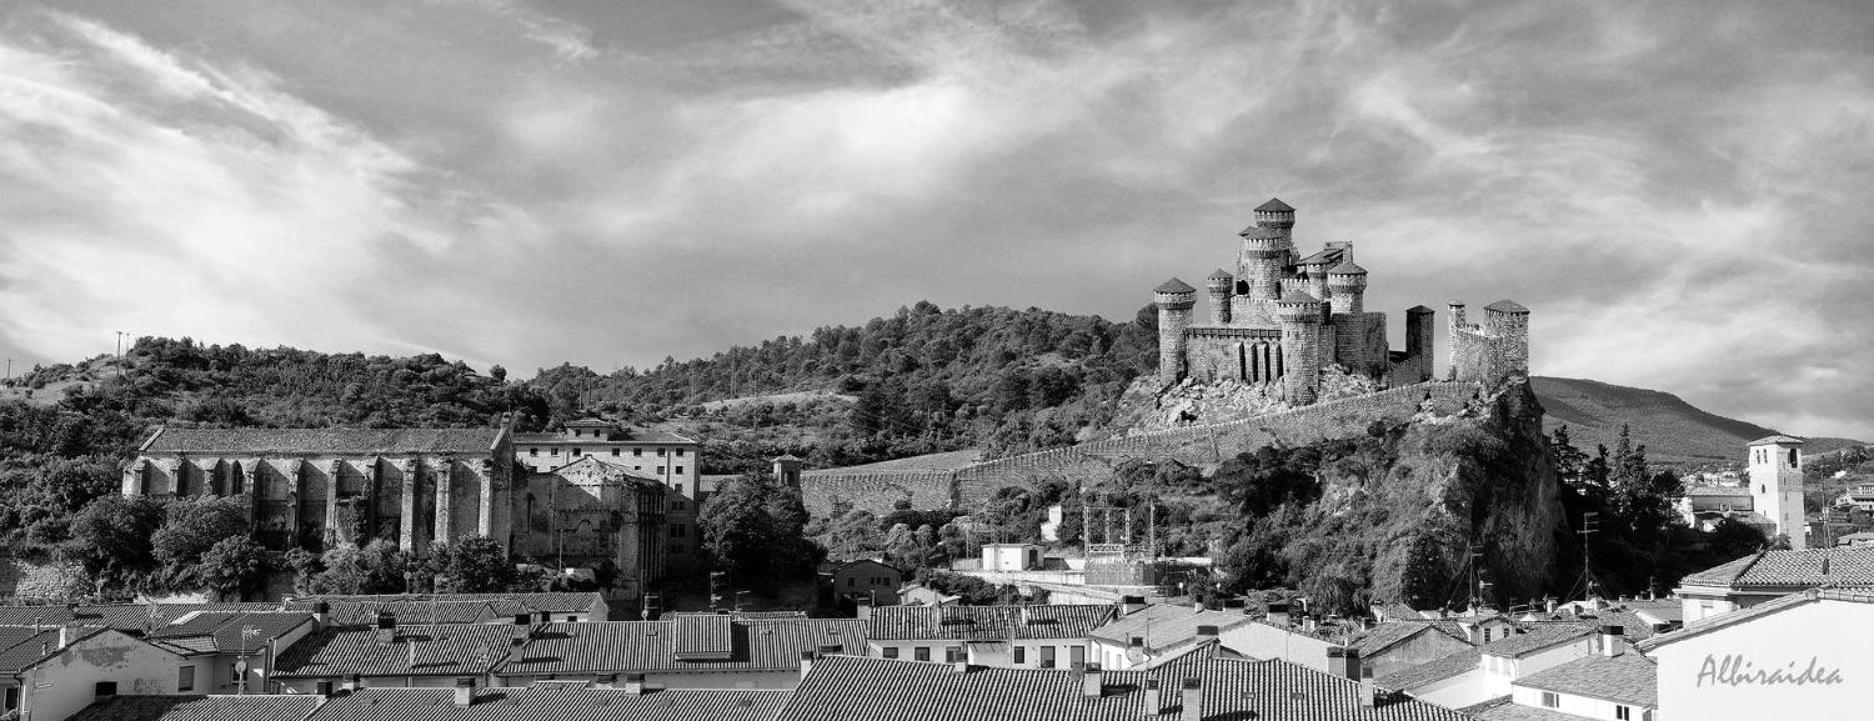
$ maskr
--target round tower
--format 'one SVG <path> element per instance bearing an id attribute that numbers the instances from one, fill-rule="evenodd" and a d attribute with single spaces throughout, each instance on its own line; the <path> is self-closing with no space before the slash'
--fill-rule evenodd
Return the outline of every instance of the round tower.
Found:
<path id="1" fill-rule="evenodd" d="M 1231 313 L 1230 302 L 1235 281 L 1234 276 L 1226 270 L 1219 268 L 1208 279 L 1207 288 L 1211 306 L 1211 322 L 1218 325 L 1227 325 L 1231 320 Z"/>
<path id="2" fill-rule="evenodd" d="M 1259 224 L 1250 226 L 1239 233 L 1242 240 L 1239 262 L 1239 273 L 1248 287 L 1245 292 L 1253 301 L 1264 302 L 1272 301 L 1280 296 L 1280 283 L 1291 256 L 1291 246 L 1287 238 L 1279 232 L 1263 226 Z"/>
<path id="3" fill-rule="evenodd" d="M 1284 239 L 1292 239 L 1292 229 L 1295 223 L 1295 209 L 1277 198 L 1272 198 L 1254 209 L 1256 224 L 1258 226 L 1278 232 Z"/>
<path id="4" fill-rule="evenodd" d="M 1321 363 L 1321 335 L 1322 303 L 1311 295 L 1299 291 L 1283 297 L 1277 304 L 1277 317 L 1281 327 L 1282 339 L 1283 378 L 1285 398 L 1292 405 L 1305 405 L 1314 402 L 1317 394 Z"/>
<path id="5" fill-rule="evenodd" d="M 1512 300 L 1504 299 L 1486 307 L 1485 333 L 1493 338 L 1493 351 L 1491 360 L 1497 377 L 1489 380 L 1500 383 L 1512 376 L 1527 376 L 1529 371 L 1528 325 L 1530 312 L 1528 308 Z"/>
<path id="6" fill-rule="evenodd" d="M 1749 444 L 1748 473 L 1754 512 L 1776 523 L 1776 532 L 1787 536 L 1792 550 L 1803 550 L 1807 547 L 1806 520 L 1803 503 L 1804 477 L 1802 466 L 1801 439 L 1778 435 L 1760 439 Z"/>
<path id="7" fill-rule="evenodd" d="M 1331 296 L 1332 313 L 1364 313 L 1363 294 L 1367 284 L 1367 271 L 1353 262 L 1350 258 L 1326 271 L 1327 283 Z"/>
<path id="8" fill-rule="evenodd" d="M 1160 352 L 1159 365 L 1159 378 L 1164 385 L 1174 384 L 1184 377 L 1186 340 L 1185 333 L 1191 322 L 1192 310 L 1195 303 L 1195 288 L 1174 277 L 1154 290 L 1154 302 L 1158 309 L 1158 325 Z"/>

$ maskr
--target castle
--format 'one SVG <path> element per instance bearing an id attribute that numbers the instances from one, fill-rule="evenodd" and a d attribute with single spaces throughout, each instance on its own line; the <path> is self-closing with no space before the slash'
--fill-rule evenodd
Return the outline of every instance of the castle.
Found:
<path id="1" fill-rule="evenodd" d="M 1396 387 L 1434 379 L 1435 311 L 1422 305 L 1406 310 L 1406 350 L 1394 351 L 1389 348 L 1386 313 L 1366 311 L 1363 298 L 1368 272 L 1354 262 L 1352 243 L 1329 241 L 1321 251 L 1300 258 L 1292 237 L 1296 209 L 1275 198 L 1254 209 L 1255 223 L 1238 234 L 1243 239 L 1234 272 L 1218 268 L 1205 282 L 1210 308 L 1206 322 L 1193 322 L 1197 290 L 1175 277 L 1155 289 L 1160 347 L 1159 381 L 1166 386 L 1188 379 L 1206 383 L 1224 380 L 1273 385 L 1285 400 L 1294 405 L 1310 404 L 1318 397 L 1323 370 L 1333 365 Z M 1483 324 L 1467 324 L 1464 304 L 1451 303 L 1449 379 L 1494 385 L 1528 373 L 1528 309 L 1510 300 L 1487 305 Z"/>

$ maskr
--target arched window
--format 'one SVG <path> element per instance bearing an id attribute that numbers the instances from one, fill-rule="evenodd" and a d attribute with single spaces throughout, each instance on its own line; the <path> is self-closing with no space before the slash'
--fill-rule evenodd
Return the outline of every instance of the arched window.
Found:
<path id="1" fill-rule="evenodd" d="M 1789 451 L 1789 460 L 1788 462 L 1791 467 L 1795 467 L 1799 465 L 1799 450 L 1795 448 L 1791 448 Z"/>

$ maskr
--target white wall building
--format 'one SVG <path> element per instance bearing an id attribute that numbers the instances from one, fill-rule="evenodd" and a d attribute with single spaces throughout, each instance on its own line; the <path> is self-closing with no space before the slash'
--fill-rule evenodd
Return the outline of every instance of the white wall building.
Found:
<path id="1" fill-rule="evenodd" d="M 1869 653 L 1869 629 L 1874 629 L 1874 595 L 1852 591 L 1812 590 L 1688 624 L 1687 628 L 1635 644 L 1657 661 L 1659 717 L 1663 721 L 1710 721 L 1784 719 L 1811 721 L 1844 721 L 1870 718 L 1869 691 L 1874 688 L 1874 653 Z"/>
<path id="2" fill-rule="evenodd" d="M 1771 436 L 1749 443 L 1749 484 L 1754 511 L 1775 523 L 1777 532 L 1788 537 L 1791 549 L 1801 550 L 1807 547 L 1805 515 L 1803 504 L 1802 440 L 1786 436 Z"/>

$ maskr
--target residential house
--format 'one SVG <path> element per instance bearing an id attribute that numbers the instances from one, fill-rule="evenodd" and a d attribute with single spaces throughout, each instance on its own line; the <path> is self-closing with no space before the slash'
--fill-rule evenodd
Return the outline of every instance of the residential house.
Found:
<path id="1" fill-rule="evenodd" d="M 1088 633 L 1092 660 L 1108 670 L 1125 670 L 1150 664 L 1153 660 L 1180 654 L 1197 644 L 1218 641 L 1220 633 L 1243 624 L 1254 623 L 1252 619 L 1240 613 L 1227 613 L 1180 605 L 1154 604 L 1120 616 Z"/>
<path id="2" fill-rule="evenodd" d="M 196 663 L 179 653 L 114 629 L 62 626 L 54 629 L 0 628 L 0 687 L 6 713 L 31 721 L 62 721 L 96 700 L 123 692 L 143 694 L 175 694 L 197 682 Z"/>
<path id="3" fill-rule="evenodd" d="M 189 694 L 185 695 L 123 695 L 104 697 L 70 717 L 70 721 L 303 721 L 326 701 L 326 697 L 304 694 L 210 695 Z"/>
<path id="4" fill-rule="evenodd" d="M 1567 623 L 1539 624 L 1530 630 L 1471 649 L 1464 650 L 1430 662 L 1377 676 L 1376 681 L 1380 687 L 1407 693 L 1415 698 L 1455 708 L 1469 706 L 1511 694 L 1513 682 L 1590 654 L 1595 645 L 1594 629 L 1587 625 Z"/>
<path id="5" fill-rule="evenodd" d="M 875 560 L 864 559 L 831 565 L 819 574 L 824 587 L 834 599 L 846 599 L 856 602 L 861 601 L 870 606 L 895 605 L 899 600 L 899 590 L 903 583 L 904 573 L 899 569 Z"/>
<path id="6" fill-rule="evenodd" d="M 285 650 L 277 661 L 271 678 L 286 692 L 311 693 L 330 688 L 354 689 L 380 687 L 452 687 L 458 678 L 476 678 L 487 686 L 493 670 L 516 647 L 526 644 L 533 628 L 529 625 L 456 624 L 434 625 L 401 625 L 393 614 L 384 614 L 373 626 L 334 626 L 318 630 Z"/>
<path id="7" fill-rule="evenodd" d="M 1462 635 L 1452 629 L 1452 625 L 1429 621 L 1394 621 L 1379 623 L 1355 635 L 1344 644 L 1345 648 L 1357 656 L 1364 668 L 1369 669 L 1374 676 L 1384 675 L 1428 662 L 1470 649 L 1474 645 Z"/>
<path id="8" fill-rule="evenodd" d="M 521 688 L 492 688 L 467 685 L 450 688 L 372 688 L 332 695 L 118 697 L 99 702 L 72 719 L 78 721 L 514 721 L 518 719 L 554 719 L 558 721 L 773 721 L 788 697 L 787 691 L 707 690 L 659 690 L 642 685 L 598 686 L 582 683 L 550 683 Z"/>
<path id="9" fill-rule="evenodd" d="M 1874 589 L 1874 547 L 1835 547 L 1800 550 L 1768 550 L 1684 577 L 1675 593 L 1683 602 L 1683 621 L 1687 626 L 1702 619 L 1749 607 L 1812 588 Z"/>
<path id="10" fill-rule="evenodd" d="M 520 593 L 389 594 L 375 595 L 316 595 L 290 600 L 286 605 L 288 610 L 311 609 L 318 601 L 326 602 L 332 615 L 330 621 L 334 625 L 361 625 L 374 623 L 380 613 L 390 613 L 406 624 L 437 623 L 483 623 L 508 624 L 519 614 L 532 614 L 536 623 L 609 621 L 610 607 L 604 596 L 596 592 L 529 592 Z M 453 609 L 450 604 L 462 604 Z"/>
<path id="11" fill-rule="evenodd" d="M 815 659 L 778 721 L 1096 721 L 1266 719 L 1457 721 L 1466 717 L 1453 710 L 1376 691 L 1371 685 L 1280 661 L 1250 661 L 1218 657 L 1204 646 L 1148 670 L 1106 671 L 1094 666 L 1074 670 L 986 667 L 960 662 L 946 664 L 834 655 Z"/>
<path id="12" fill-rule="evenodd" d="M 1868 718 L 1867 692 L 1874 675 L 1874 654 L 1869 654 L 1867 629 L 1874 628 L 1874 594 L 1864 590 L 1810 589 L 1741 609 L 1688 622 L 1685 628 L 1639 642 L 1634 646 L 1657 662 L 1659 718 L 1671 720 L 1727 721 L 1733 719 L 1802 719 L 1806 721 L 1843 721 Z"/>
<path id="13" fill-rule="evenodd" d="M 1513 682 L 1510 703 L 1522 709 L 1542 709 L 1574 717 L 1602 721 L 1652 721 L 1658 708 L 1656 663 L 1641 654 L 1622 650 L 1619 643 L 1600 653 L 1572 661 Z M 1471 711 L 1483 719 L 1493 719 L 1502 713 Z"/>
<path id="14" fill-rule="evenodd" d="M 179 676 L 180 692 L 216 694 L 221 693 L 264 692 L 269 689 L 269 677 L 280 653 L 311 633 L 320 624 L 311 613 L 269 612 L 195 612 L 172 623 L 152 629 L 145 637 L 149 642 L 187 657 L 191 662 Z"/>
<path id="15" fill-rule="evenodd" d="M 924 661 L 966 661 L 973 664 L 1017 668 L 1062 668 L 1089 660 L 1089 634 L 1114 618 L 1115 610 L 1112 605 L 896 606 L 874 608 L 867 625 L 868 653 L 882 658 Z"/>
<path id="16" fill-rule="evenodd" d="M 1042 547 L 1036 544 L 1014 543 L 988 543 L 981 546 L 981 571 L 1015 571 L 1042 569 Z"/>

